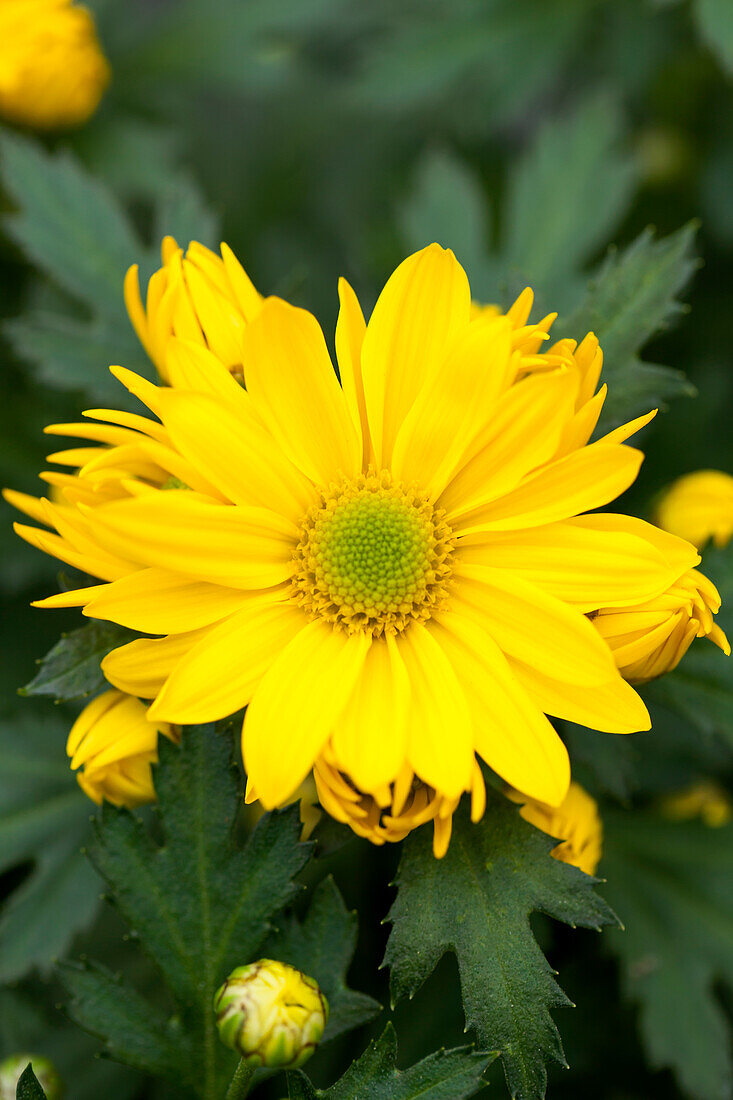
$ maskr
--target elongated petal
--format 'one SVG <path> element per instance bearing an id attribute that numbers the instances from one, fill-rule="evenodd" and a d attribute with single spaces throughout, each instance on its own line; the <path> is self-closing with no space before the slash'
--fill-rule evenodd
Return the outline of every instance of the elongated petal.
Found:
<path id="1" fill-rule="evenodd" d="M 451 341 L 468 323 L 470 312 L 470 288 L 464 271 L 451 251 L 433 244 L 403 261 L 390 278 L 381 293 L 368 324 L 362 351 L 362 370 L 371 437 L 378 466 L 388 466 L 398 430 L 421 389 L 434 378 Z"/>
<path id="2" fill-rule="evenodd" d="M 353 476 L 361 470 L 362 444 L 334 371 L 320 326 L 312 315 L 275 298 L 267 300 L 244 334 L 245 375 L 247 386 L 258 413 L 288 458 L 318 485 L 325 485 L 342 476 Z"/>
<path id="3" fill-rule="evenodd" d="M 373 643 L 367 655 L 362 673 L 333 733 L 332 746 L 341 770 L 347 773 L 360 790 L 370 792 L 393 782 L 404 765 L 407 752 L 407 726 L 410 697 L 409 679 L 395 639 L 389 635 Z"/>
<path id="4" fill-rule="evenodd" d="M 101 666 L 107 680 L 120 690 L 144 699 L 151 699 L 155 697 L 180 660 L 206 633 L 210 628 L 201 629 L 158 639 L 139 639 L 112 651 L 103 659 Z"/>
<path id="5" fill-rule="evenodd" d="M 440 498 L 440 505 L 446 509 L 451 520 L 464 516 L 514 489 L 527 474 L 553 457 L 564 428 L 572 417 L 575 383 L 573 376 L 558 374 L 529 378 L 513 387 L 502 398 L 482 434 L 471 448 L 472 457 L 459 466 L 456 474 Z"/>
<path id="6" fill-rule="evenodd" d="M 110 555 L 105 554 L 102 550 L 94 554 L 78 550 L 65 539 L 53 533 L 23 524 L 15 523 L 13 527 L 16 534 L 34 547 L 55 558 L 70 565 L 84 573 L 106 580 L 113 580 L 125 575 L 131 570 L 129 565 L 121 565 Z"/>
<path id="7" fill-rule="evenodd" d="M 433 635 L 421 624 L 414 624 L 397 639 L 400 654 L 404 661 L 410 681 L 411 697 L 408 722 L 408 751 L 409 763 L 418 776 L 448 798 L 457 798 L 471 786 L 471 775 L 474 758 L 473 747 L 473 721 L 461 684 L 452 664 Z"/>
<path id="8" fill-rule="evenodd" d="M 576 516 L 585 511 L 602 506 L 619 495 L 633 483 L 643 460 L 643 453 L 626 446 L 609 446 L 593 444 L 544 467 L 526 479 L 513 491 L 466 516 L 454 529 L 462 534 L 480 530 L 514 530 L 538 526 Z"/>
<path id="9" fill-rule="evenodd" d="M 160 568 L 150 568 L 137 571 L 108 585 L 91 590 L 84 613 L 88 617 L 112 621 L 131 629 L 151 634 L 171 634 L 185 632 L 214 623 L 238 610 L 250 596 L 239 588 L 231 588 L 198 580 L 192 581 Z"/>
<path id="10" fill-rule="evenodd" d="M 612 523 L 603 531 L 583 522 L 587 517 L 514 532 L 487 532 L 481 535 L 468 536 L 457 552 L 461 561 L 505 570 L 537 585 L 545 591 L 585 612 L 593 611 L 602 607 L 623 606 L 652 598 L 667 589 L 680 575 L 650 540 L 614 528 Z"/>
<path id="11" fill-rule="evenodd" d="M 653 524 L 636 517 L 613 513 L 595 513 L 583 516 L 579 516 L 570 521 L 579 530 L 598 532 L 605 536 L 609 533 L 622 531 L 629 535 L 650 543 L 665 560 L 677 577 L 700 563 L 701 559 L 695 547 L 686 540 L 661 529 Z"/>
<path id="12" fill-rule="evenodd" d="M 247 402 L 244 391 L 221 360 L 207 348 L 192 341 L 173 337 L 166 340 L 166 369 L 172 387 L 207 394 L 225 401 L 235 410 Z"/>
<path id="13" fill-rule="evenodd" d="M 468 615 L 449 611 L 440 616 L 431 630 L 450 660 L 461 682 L 472 713 L 475 749 L 488 765 L 510 785 L 531 797 L 557 806 L 564 798 L 570 782 L 570 769 L 567 749 L 537 703 L 516 678 L 502 652 L 484 628 Z"/>
<path id="14" fill-rule="evenodd" d="M 591 688 L 554 679 L 533 666 L 510 658 L 510 664 L 518 681 L 544 711 L 552 716 L 574 722 L 602 732 L 624 734 L 649 730 L 651 722 L 646 706 L 634 689 L 619 676 L 615 676 L 606 683 L 595 685 Z"/>
<path id="15" fill-rule="evenodd" d="M 460 565 L 456 568 L 457 584 L 451 600 L 459 610 L 479 621 L 503 651 L 565 682 L 592 685 L 608 682 L 618 675 L 609 649 L 583 614 L 516 575 L 482 566 Z"/>
<path id="16" fill-rule="evenodd" d="M 94 508 L 92 518 L 95 534 L 102 544 L 126 553 L 141 565 L 159 567 L 193 578 L 242 589 L 266 588 L 281 583 L 292 574 L 292 552 L 298 534 L 287 521 L 273 512 L 261 509 L 211 504 L 193 499 L 185 492 L 151 490 L 143 496 Z"/>
<path id="17" fill-rule="evenodd" d="M 297 523 L 317 497 L 311 483 L 281 452 L 246 400 L 234 409 L 211 396 L 183 391 L 171 390 L 163 395 L 161 402 L 161 414 L 175 444 L 185 457 L 220 491 L 233 503 L 273 509 Z"/>
<path id="18" fill-rule="evenodd" d="M 330 625 L 317 620 L 307 624 L 281 652 L 260 683 L 246 713 L 242 736 L 242 747 L 245 769 L 266 808 L 274 808 L 289 797 L 306 776 L 334 728 L 362 671 L 370 640 L 365 634 L 347 635 L 333 630 Z"/>
<path id="19" fill-rule="evenodd" d="M 361 354 L 366 325 L 361 308 L 355 293 L 346 280 L 341 278 L 338 285 L 340 305 L 335 337 L 335 344 L 338 364 L 344 394 L 352 420 L 363 442 L 362 468 L 366 469 L 372 458 L 371 446 L 361 367 Z"/>
<path id="20" fill-rule="evenodd" d="M 178 664 L 150 709 L 150 718 L 183 724 L 213 721 L 229 716 L 248 704 L 254 691 L 264 675 L 290 641 L 302 630 L 306 622 L 303 612 L 290 602 L 285 603 L 273 596 L 258 596 L 251 597 L 239 611 L 207 633 L 197 645 L 190 649 Z"/>
<path id="21" fill-rule="evenodd" d="M 417 480 L 434 498 L 438 496 L 458 465 L 469 444 L 487 423 L 495 418 L 496 400 L 507 384 L 511 359 L 511 330 L 508 320 L 502 318 L 473 321 L 461 334 L 438 368 L 436 376 L 423 387 L 399 429 L 392 458 L 392 468 L 394 475 L 406 482 Z"/>

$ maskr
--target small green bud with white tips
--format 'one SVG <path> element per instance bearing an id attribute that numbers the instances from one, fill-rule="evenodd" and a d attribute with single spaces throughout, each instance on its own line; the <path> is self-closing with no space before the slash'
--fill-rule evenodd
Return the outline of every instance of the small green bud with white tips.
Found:
<path id="1" fill-rule="evenodd" d="M 225 1045 L 238 1052 L 246 1065 L 252 1069 L 263 1066 L 292 1069 L 300 1067 L 314 1052 L 323 1034 L 328 1016 L 328 1004 L 315 981 L 295 968 L 274 960 L 262 959 L 252 964 L 236 968 L 215 995 L 214 1004 L 220 1038 Z"/>
<path id="2" fill-rule="evenodd" d="M 64 1093 L 62 1082 L 52 1062 L 46 1057 L 29 1053 L 20 1053 L 9 1056 L 0 1063 L 0 1100 L 16 1100 L 17 1086 L 22 1075 L 30 1062 L 34 1074 L 39 1084 L 45 1093 L 47 1100 L 62 1100 Z"/>

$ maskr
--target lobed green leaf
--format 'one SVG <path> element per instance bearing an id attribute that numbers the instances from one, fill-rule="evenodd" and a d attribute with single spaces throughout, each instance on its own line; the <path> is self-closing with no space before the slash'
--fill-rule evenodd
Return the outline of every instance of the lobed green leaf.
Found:
<path id="1" fill-rule="evenodd" d="M 112 623 L 95 620 L 85 626 L 62 636 L 59 642 L 41 659 L 38 673 L 20 692 L 25 695 L 47 695 L 61 701 L 66 701 L 91 696 L 109 687 L 101 671 L 101 660 L 113 649 L 132 639 L 134 635 L 124 628 Z"/>
<path id="2" fill-rule="evenodd" d="M 396 1069 L 397 1041 L 393 1026 L 389 1024 L 380 1038 L 371 1043 L 365 1052 L 333 1086 L 325 1090 L 315 1090 L 303 1073 L 288 1073 L 289 1100 L 419 1100 L 463 1100 L 474 1095 L 482 1086 L 482 1075 L 496 1056 L 473 1052 L 470 1047 L 436 1052 L 405 1071 Z"/>
<path id="3" fill-rule="evenodd" d="M 605 852 L 602 866 L 609 883 L 605 889 L 625 924 L 625 931 L 613 931 L 608 941 L 620 959 L 625 993 L 640 1005 L 640 1031 L 652 1067 L 672 1069 L 682 1089 L 696 1100 L 729 1100 L 733 1080 L 728 1020 L 714 989 L 719 982 L 733 989 L 733 824 L 715 830 L 698 821 L 679 823 L 640 813 L 605 815 Z"/>
<path id="4" fill-rule="evenodd" d="M 388 918 L 393 925 L 385 956 L 395 1000 L 415 993 L 447 951 L 454 952 L 458 962 L 467 1028 L 473 1028 L 482 1047 L 499 1051 L 512 1097 L 534 1100 L 544 1097 L 547 1081 L 546 1062 L 550 1057 L 565 1064 L 562 1042 L 549 1010 L 569 1004 L 533 936 L 528 916 L 537 910 L 571 925 L 598 929 L 617 920 L 608 905 L 593 892 L 594 879 L 549 856 L 555 841 L 526 824 L 514 806 L 499 795 L 490 794 L 485 817 L 472 825 L 464 808 L 455 815 L 453 837 L 446 857 L 436 861 L 426 829 L 414 832 L 405 843 L 397 878 L 398 894 Z"/>

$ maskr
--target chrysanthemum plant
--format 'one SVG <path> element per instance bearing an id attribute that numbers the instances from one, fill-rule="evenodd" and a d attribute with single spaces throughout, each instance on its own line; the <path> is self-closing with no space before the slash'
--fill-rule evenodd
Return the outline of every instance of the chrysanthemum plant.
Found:
<path id="1" fill-rule="evenodd" d="M 387 279 L 368 320 L 348 282 L 340 280 L 334 366 L 321 327 L 310 313 L 256 290 L 232 250 L 163 242 L 162 263 L 142 292 L 137 266 L 116 272 L 132 324 L 150 363 L 141 373 L 113 365 L 123 401 L 47 431 L 76 441 L 51 455 L 45 497 L 8 491 L 8 500 L 32 521 L 17 526 L 25 541 L 64 563 L 59 592 L 39 594 L 41 607 L 78 609 L 88 620 L 54 646 L 26 693 L 87 702 L 70 723 L 67 752 L 82 791 L 74 801 L 74 850 L 83 835 L 77 805 L 100 806 L 83 846 L 113 905 L 154 970 L 127 960 L 121 975 L 89 960 L 61 964 L 68 1013 L 113 1058 L 200 1100 L 237 1100 L 285 1072 L 274 1088 L 294 1098 L 459 1100 L 482 1090 L 488 1065 L 499 1057 L 511 1097 L 536 1100 L 546 1094 L 548 1061 L 566 1062 L 553 1010 L 570 1004 L 529 925 L 534 912 L 580 929 L 610 926 L 630 991 L 643 1001 L 645 1036 L 653 1063 L 676 1066 L 688 1036 L 664 1017 L 680 994 L 669 974 L 690 962 L 676 952 L 677 937 L 654 941 L 662 960 L 639 985 L 639 962 L 655 934 L 639 898 L 652 889 L 682 930 L 691 917 L 669 891 L 715 892 L 684 864 L 685 850 L 658 839 L 682 813 L 598 808 L 621 783 L 626 737 L 653 727 L 642 684 L 678 714 L 695 710 L 695 677 L 671 676 L 667 693 L 656 682 L 695 649 L 728 651 L 716 586 L 698 567 L 707 529 L 695 539 L 608 507 L 634 482 L 644 454 L 629 440 L 654 418 L 647 399 L 662 370 L 611 364 L 624 396 L 604 423 L 603 347 L 586 318 L 630 359 L 667 313 L 689 266 L 689 234 L 659 244 L 646 237 L 602 269 L 574 321 L 535 315 L 529 289 L 506 308 L 474 302 L 465 270 L 450 250 L 433 244 L 414 253 Z M 381 1012 L 377 966 L 388 967 L 393 1004 L 416 995 L 446 953 L 456 957 L 469 1046 L 433 1053 L 398 1071 L 393 1023 L 382 1019 L 366 1052 L 364 1030 L 340 1043 L 344 1057 L 327 1059 L 328 1041 L 362 1028 Z M 355 971 L 368 994 L 346 983 L 357 945 L 357 914 L 348 912 L 335 879 L 356 865 L 357 900 L 396 891 L 381 913 L 391 927 L 382 959 L 365 910 Z M 717 1019 L 710 983 L 731 961 L 711 935 L 703 974 L 691 967 L 689 985 L 703 1014 Z M 102 224 L 113 218 L 117 251 L 135 248 L 134 235 L 106 196 L 88 193 Z M 23 143 L 7 142 L 5 173 L 15 191 L 37 153 Z M 634 279 L 652 296 L 650 329 L 622 297 Z M 79 197 L 85 185 L 71 165 L 47 159 L 44 168 Z M 317 1088 L 300 1067 L 321 1042 L 314 1080 L 348 1064 L 337 1084 Z M 120 322 L 87 268 L 73 286 Z M 13 223 L 16 239 L 37 257 L 32 214 L 23 209 Z M 71 934 L 89 922 L 94 907 L 83 905 L 53 953 L 66 953 Z M 715 572 L 730 585 L 730 555 L 721 549 Z M 724 1071 L 718 1046 L 712 1044 L 710 1074 Z M 696 823 L 676 835 L 694 845 Z M 420 996 L 442 996 L 435 978 Z"/>

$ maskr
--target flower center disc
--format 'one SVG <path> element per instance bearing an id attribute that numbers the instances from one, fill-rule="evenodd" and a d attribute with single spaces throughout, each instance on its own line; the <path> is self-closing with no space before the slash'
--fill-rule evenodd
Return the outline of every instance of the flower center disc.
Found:
<path id="1" fill-rule="evenodd" d="M 387 471 L 343 482 L 308 512 L 295 556 L 298 569 L 294 578 L 294 595 L 313 617 L 321 617 L 350 632 L 361 630 L 377 635 L 404 630 L 411 620 L 427 620 L 447 594 L 446 584 L 451 570 L 452 538 L 440 512 L 418 491 L 394 482 Z"/>

